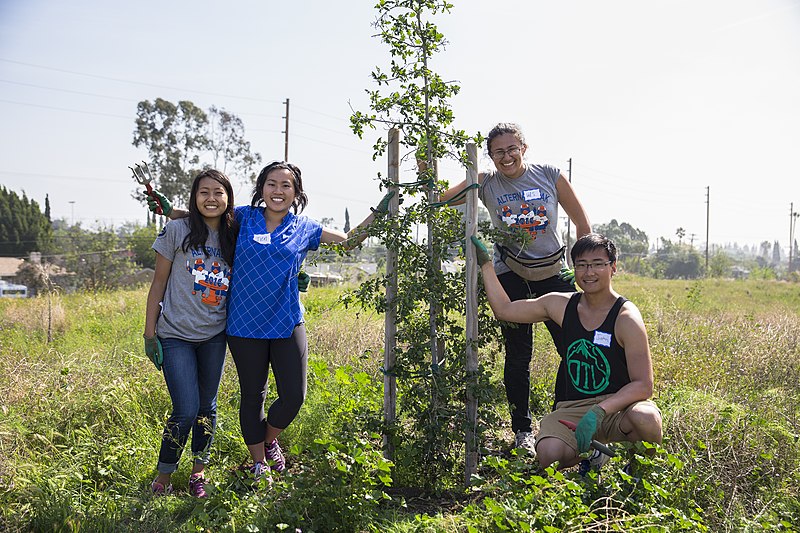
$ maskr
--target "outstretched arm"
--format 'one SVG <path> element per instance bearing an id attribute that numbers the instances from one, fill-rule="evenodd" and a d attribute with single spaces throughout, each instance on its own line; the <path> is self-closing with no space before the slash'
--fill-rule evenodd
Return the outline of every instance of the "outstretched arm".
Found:
<path id="1" fill-rule="evenodd" d="M 378 204 L 366 218 L 357 226 L 347 233 L 337 230 L 323 227 L 321 239 L 321 243 L 332 244 L 342 244 L 345 249 L 349 250 L 354 248 L 364 241 L 368 235 L 366 228 L 375 220 L 376 216 L 382 216 L 389 212 L 389 202 L 395 194 L 395 190 L 390 190 L 384 196 Z"/>
<path id="2" fill-rule="evenodd" d="M 449 202 L 448 205 L 453 206 L 460 205 L 466 202 L 466 198 L 460 198 L 451 202 L 452 199 L 462 193 L 467 188 L 467 181 L 465 178 L 462 182 L 448 189 L 439 195 L 438 202 Z M 427 169 L 427 163 L 423 160 L 418 159 L 417 164 L 418 172 L 421 173 Z M 480 172 L 478 175 L 478 184 L 482 184 L 485 174 Z"/>
<path id="3" fill-rule="evenodd" d="M 480 265 L 488 301 L 496 318 L 504 321 L 524 324 L 552 320 L 560 325 L 563 318 L 563 311 L 569 296 L 559 293 L 550 293 L 535 299 L 531 299 L 511 301 L 498 279 L 486 248 L 476 236 L 472 236 L 471 241 L 476 247 L 478 261 Z"/>

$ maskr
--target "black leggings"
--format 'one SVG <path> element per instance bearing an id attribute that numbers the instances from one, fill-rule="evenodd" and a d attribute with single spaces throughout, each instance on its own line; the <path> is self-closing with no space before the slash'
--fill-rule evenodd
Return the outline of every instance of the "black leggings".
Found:
<path id="1" fill-rule="evenodd" d="M 239 413 L 242 432 L 245 444 L 252 445 L 264 441 L 267 423 L 276 428 L 285 429 L 295 418 L 306 397 L 307 383 L 307 341 L 304 323 L 295 327 L 291 337 L 283 339 L 258 339 L 228 336 L 228 342 L 237 370 L 241 393 L 241 401 Z M 267 390 L 268 372 L 271 364 L 278 395 L 265 416 L 264 405 Z"/>
<path id="2" fill-rule="evenodd" d="M 531 414 L 529 409 L 530 387 L 530 365 L 533 347 L 533 329 L 531 324 L 514 324 L 509 326 L 503 325 L 501 329 L 505 342 L 506 356 L 504 370 L 504 383 L 511 412 L 512 429 L 515 433 L 520 431 L 531 432 Z M 498 276 L 499 281 L 512 301 L 536 297 L 551 292 L 575 292 L 574 286 L 556 276 L 540 281 L 527 281 L 511 271 Z M 564 350 L 561 329 L 555 322 L 548 320 L 545 324 L 555 344 L 559 354 L 563 354 Z"/>

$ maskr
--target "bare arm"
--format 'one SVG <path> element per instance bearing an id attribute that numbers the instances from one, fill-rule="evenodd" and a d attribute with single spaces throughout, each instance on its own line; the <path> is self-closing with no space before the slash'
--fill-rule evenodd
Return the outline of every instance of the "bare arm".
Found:
<path id="1" fill-rule="evenodd" d="M 173 207 L 168 216 L 169 220 L 176 220 L 182 218 L 190 216 L 188 210 L 180 209 Z"/>
<path id="2" fill-rule="evenodd" d="M 163 299 L 167 283 L 170 276 L 172 262 L 160 254 L 156 252 L 156 264 L 154 276 L 147 296 L 145 325 L 144 336 L 151 337 L 156 334 L 156 325 L 160 312 L 160 303 Z"/>
<path id="3" fill-rule="evenodd" d="M 644 323 L 638 308 L 631 302 L 626 302 L 619 314 L 615 329 L 615 334 L 620 344 L 625 350 L 628 372 L 631 381 L 617 392 L 599 404 L 609 414 L 623 409 L 635 402 L 645 400 L 651 397 L 653 392 L 653 371 L 648 339 Z"/>
<path id="4" fill-rule="evenodd" d="M 367 226 L 375 220 L 375 213 L 370 213 L 358 226 L 347 233 L 337 230 L 323 227 L 322 231 L 321 242 L 324 244 L 343 244 L 344 248 L 348 250 L 353 249 L 366 239 L 368 235 L 366 230 Z"/>
<path id="5" fill-rule="evenodd" d="M 487 261 L 481 267 L 485 287 L 489 303 L 496 318 L 504 321 L 524 324 L 552 320 L 561 326 L 569 295 L 562 293 L 549 293 L 535 299 L 531 299 L 511 301 L 498 279 L 491 261 Z"/>
<path id="6" fill-rule="evenodd" d="M 569 181 L 561 174 L 558 179 L 556 185 L 559 202 L 569 217 L 576 227 L 576 234 L 578 238 L 590 233 L 592 230 L 588 217 L 582 205 L 576 195 Z"/>

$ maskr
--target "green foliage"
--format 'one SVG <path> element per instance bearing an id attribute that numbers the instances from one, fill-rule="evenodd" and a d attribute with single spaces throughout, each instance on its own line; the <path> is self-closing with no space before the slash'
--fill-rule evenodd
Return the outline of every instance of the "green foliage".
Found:
<path id="1" fill-rule="evenodd" d="M 15 192 L 7 190 L 5 186 L 0 186 L 0 256 L 23 257 L 34 251 L 44 251 L 48 249 L 52 236 L 52 229 L 50 221 L 46 214 L 42 213 L 36 200 L 28 199 L 24 191 L 21 197 Z"/>
<path id="2" fill-rule="evenodd" d="M 691 279 L 701 277 L 703 273 L 703 262 L 699 253 L 689 245 L 681 243 L 673 243 L 669 240 L 662 238 L 661 245 L 655 255 L 647 257 L 647 264 L 655 277 L 669 279 Z"/>
<path id="3" fill-rule="evenodd" d="M 157 229 L 155 225 L 148 225 L 144 226 L 134 226 L 126 237 L 127 246 L 133 254 L 133 260 L 142 268 L 148 268 L 155 269 L 155 253 L 152 247 L 157 234 Z"/>
<path id="4" fill-rule="evenodd" d="M 618 223 L 616 219 L 612 219 L 608 224 L 598 224 L 593 226 L 593 230 L 598 233 L 602 234 L 614 241 L 617 248 L 618 261 L 623 264 L 626 271 L 637 273 L 642 273 L 643 268 L 642 263 L 643 258 L 647 256 L 649 248 L 649 239 L 644 231 L 634 227 L 626 222 Z"/>
<path id="5" fill-rule="evenodd" d="M 92 291 L 117 287 L 120 277 L 131 272 L 135 266 L 127 256 L 128 251 L 125 244 L 111 228 L 101 228 L 94 230 L 83 230 L 78 224 L 68 228 L 55 230 L 53 238 L 53 246 L 59 253 L 59 264 L 68 271 L 75 274 L 75 285 L 79 288 Z"/>
<path id="6" fill-rule="evenodd" d="M 500 343 L 482 346 L 483 373 L 478 382 L 483 435 L 482 464 L 469 492 L 444 490 L 459 477 L 458 471 L 426 491 L 423 481 L 402 473 L 427 465 L 391 464 L 383 458 L 375 431 L 379 427 L 383 375 L 377 370 L 382 343 L 380 314 L 343 309 L 338 300 L 342 289 L 314 288 L 305 296 L 310 349 L 308 398 L 298 418 L 281 436 L 290 469 L 271 484 L 252 484 L 240 469 L 248 456 L 238 425 L 239 390 L 233 366 L 229 360 L 220 389 L 218 427 L 208 470 L 210 499 L 198 502 L 187 494 L 189 459 L 186 455 L 173 478 L 176 494 L 162 499 L 149 496 L 148 485 L 155 475 L 158 447 L 170 404 L 163 378 L 144 356 L 141 345 L 146 289 L 53 296 L 54 340 L 46 342 L 47 298 L 0 301 L 0 529 L 11 531 L 235 531 L 506 531 L 545 530 L 742 531 L 792 531 L 800 521 L 800 450 L 798 444 L 800 361 L 800 297 L 791 285 L 779 282 L 715 280 L 690 281 L 650 280 L 624 274 L 616 279 L 615 288 L 638 303 L 650 333 L 658 405 L 664 415 L 664 447 L 616 444 L 619 455 L 599 472 L 582 478 L 571 471 L 542 471 L 534 460 L 503 451 L 512 438 L 495 417 L 506 416 L 507 405 L 500 381 L 503 363 Z M 534 354 L 531 407 L 536 418 L 550 410 L 556 356 L 543 327 L 536 328 L 537 346 L 549 347 Z M 423 440 L 421 429 L 401 428 L 400 436 Z M 413 445 L 405 442 L 397 459 L 410 463 Z M 631 455 L 636 461 L 632 473 L 622 472 Z M 400 393 L 417 394 L 409 385 Z"/>
<path id="7" fill-rule="evenodd" d="M 138 103 L 136 123 L 133 139 L 133 146 L 147 148 L 150 169 L 156 181 L 157 187 L 174 205 L 183 205 L 188 199 L 193 178 L 204 168 L 212 166 L 224 172 L 253 180 L 253 170 L 261 163 L 261 155 L 250 151 L 250 143 L 244 139 L 244 125 L 238 117 L 226 111 L 212 106 L 207 113 L 190 101 L 180 101 L 176 104 L 158 97 L 153 101 L 144 100 Z M 141 185 L 135 197 L 141 198 Z"/>
<path id="8" fill-rule="evenodd" d="M 459 252 L 451 249 L 454 244 L 461 248 L 464 232 L 460 214 L 450 209 L 433 210 L 427 201 L 438 196 L 433 160 L 448 155 L 466 163 L 465 145 L 471 139 L 465 132 L 452 127 L 454 116 L 448 100 L 461 90 L 456 84 L 445 82 L 429 65 L 433 55 L 442 50 L 446 41 L 430 18 L 450 11 L 452 4 L 436 0 L 381 0 L 376 6 L 378 35 L 388 47 L 392 59 L 388 70 L 377 66 L 371 75 L 379 89 L 368 90 L 371 112 L 355 111 L 351 118 L 351 128 L 361 137 L 365 127 L 375 128 L 377 122 L 403 131 L 402 144 L 419 157 L 427 158 L 428 168 L 417 181 L 398 191 L 404 209 L 402 214 L 371 226 L 370 234 L 379 235 L 387 248 L 398 253 L 397 344 L 395 367 L 383 370 L 398 377 L 398 418 L 405 421 L 386 429 L 397 450 L 398 479 L 420 481 L 426 488 L 447 487 L 457 484 L 465 422 L 461 408 L 466 387 L 476 388 L 478 376 L 467 376 L 464 366 L 464 276 L 445 273 L 439 265 Z M 384 277 L 367 281 L 347 299 L 348 303 L 358 303 L 381 312 L 386 308 L 384 288 L 388 280 Z M 428 240 L 422 245 L 416 243 L 411 231 L 419 225 L 428 226 Z M 380 137 L 374 146 L 376 158 L 384 153 L 387 141 Z M 420 199 L 416 194 L 423 183 L 428 189 L 428 199 Z"/>

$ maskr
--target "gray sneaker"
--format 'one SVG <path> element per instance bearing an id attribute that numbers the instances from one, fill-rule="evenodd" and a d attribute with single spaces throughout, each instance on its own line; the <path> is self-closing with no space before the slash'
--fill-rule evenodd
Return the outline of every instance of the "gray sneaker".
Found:
<path id="1" fill-rule="evenodd" d="M 524 449 L 528 453 L 532 455 L 536 455 L 535 444 L 535 438 L 531 432 L 518 431 L 515 436 L 515 447 L 519 449 Z"/>

